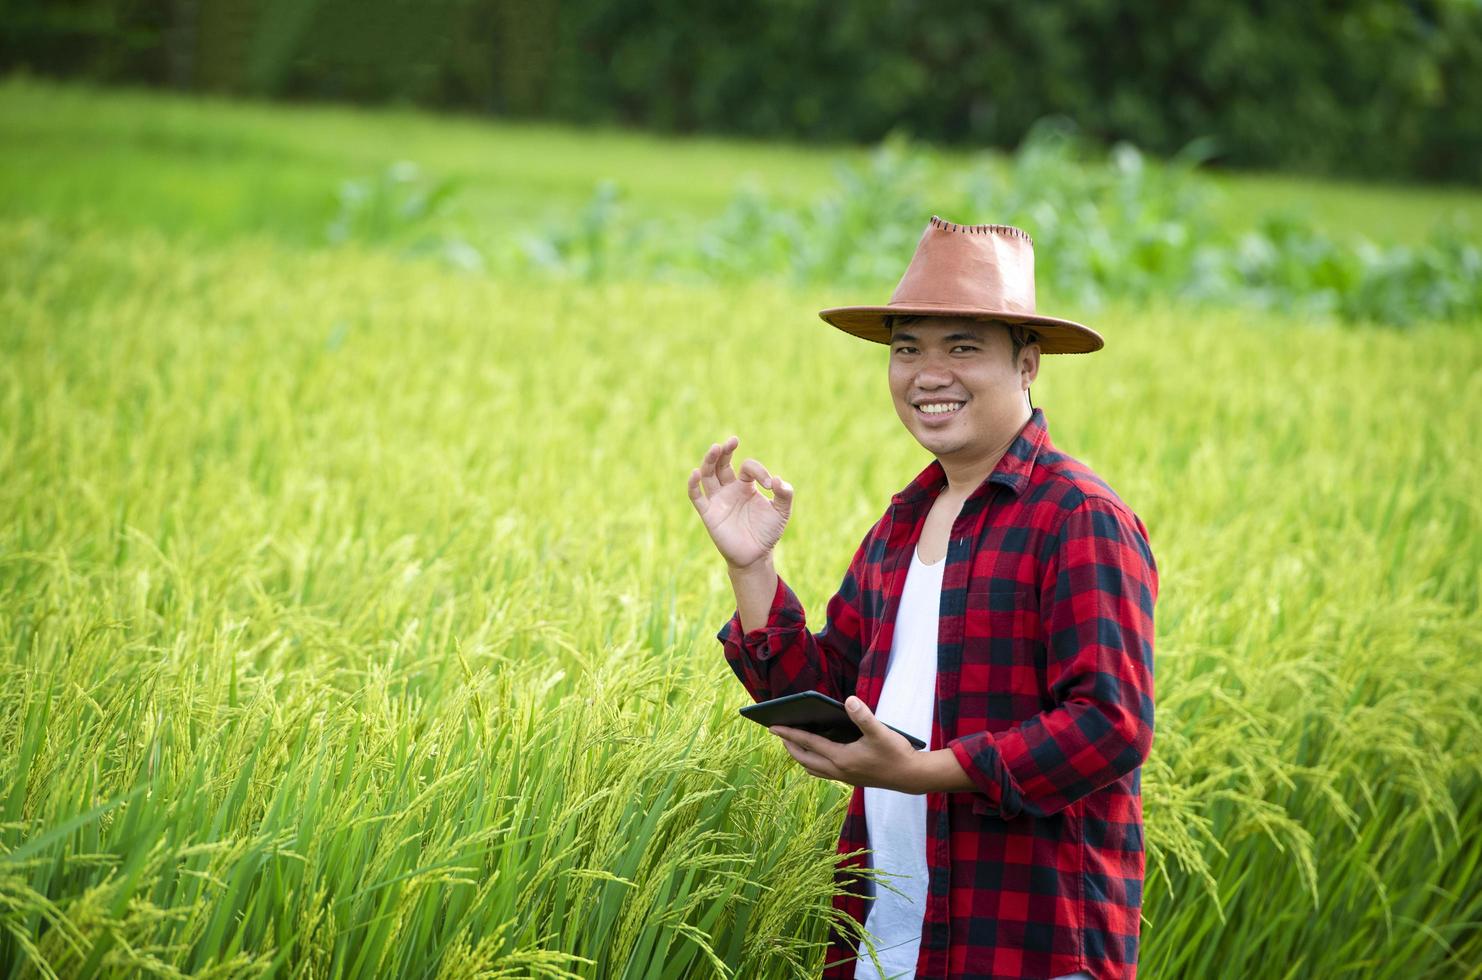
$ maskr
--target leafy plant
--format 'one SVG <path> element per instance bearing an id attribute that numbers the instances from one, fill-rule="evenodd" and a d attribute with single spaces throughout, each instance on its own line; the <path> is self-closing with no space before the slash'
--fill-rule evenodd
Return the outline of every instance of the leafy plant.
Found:
<path id="1" fill-rule="evenodd" d="M 525 257 L 538 269 L 578 274 L 589 281 L 607 278 L 683 278 L 720 283 L 757 279 L 882 291 L 902 273 L 928 212 L 1017 225 L 1031 232 L 1036 244 L 1036 277 L 1042 291 L 1088 311 L 1115 301 L 1174 299 L 1211 307 L 1242 305 L 1347 321 L 1405 326 L 1425 321 L 1482 321 L 1482 289 L 1478 248 L 1459 224 L 1442 228 L 1422 245 L 1383 247 L 1361 239 L 1344 243 L 1319 233 L 1289 214 L 1269 213 L 1252 232 L 1233 232 L 1215 218 L 1216 191 L 1197 171 L 1212 150 L 1207 140 L 1191 144 L 1167 163 L 1152 160 L 1125 142 L 1103 155 L 1064 119 L 1041 120 L 1007 163 L 985 155 L 963 168 L 949 169 L 900 134 L 880 144 L 862 166 L 839 166 L 836 188 L 803 206 L 782 204 L 753 185 L 740 187 L 720 216 L 705 223 L 638 220 L 617 206 L 620 190 L 608 181 L 572 223 L 530 238 Z"/>
<path id="2" fill-rule="evenodd" d="M 326 228 L 326 237 L 331 244 L 357 243 L 396 246 L 409 255 L 437 255 L 456 267 L 471 271 L 481 271 L 486 263 L 480 251 L 463 238 L 448 232 L 445 227 L 453 215 L 457 183 L 448 178 L 428 179 L 414 162 L 403 160 L 390 164 L 375 176 L 342 181 L 338 193 L 338 211 Z"/>

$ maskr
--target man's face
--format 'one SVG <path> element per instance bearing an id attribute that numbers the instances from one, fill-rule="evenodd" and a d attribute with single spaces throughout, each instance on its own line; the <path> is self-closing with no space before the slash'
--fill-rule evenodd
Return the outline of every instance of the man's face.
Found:
<path id="1" fill-rule="evenodd" d="M 1024 389 L 1037 375 L 1040 352 L 1037 343 L 1022 348 L 1015 360 L 1007 324 L 959 317 L 927 317 L 896 324 L 892 330 L 889 359 L 889 384 L 898 416 L 916 439 L 939 459 L 970 465 L 1003 449 L 1020 429 L 1029 413 Z"/>

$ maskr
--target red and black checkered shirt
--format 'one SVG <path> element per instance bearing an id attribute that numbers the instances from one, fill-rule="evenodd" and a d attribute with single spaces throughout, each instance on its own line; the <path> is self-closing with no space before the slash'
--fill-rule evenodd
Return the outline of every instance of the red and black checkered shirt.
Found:
<path id="1" fill-rule="evenodd" d="M 1053 448 L 1041 408 L 1035 410 L 993 471 L 966 499 L 952 527 L 941 592 L 936 703 L 930 749 L 950 748 L 978 790 L 927 794 L 928 895 L 917 972 L 919 977 L 1048 978 L 1085 969 L 1100 980 L 1135 978 L 1144 869 L 1140 774 L 1154 735 L 1153 651 L 1157 571 L 1142 522 L 1088 466 Z M 718 634 L 731 667 L 757 702 L 813 688 L 841 700 L 853 692 L 875 710 L 883 687 L 896 615 L 912 554 L 930 507 L 947 482 L 941 463 L 933 461 L 900 493 L 862 541 L 816 635 L 807 628 L 804 611 L 793 591 L 780 579 L 765 625 L 743 635 L 738 612 Z M 840 864 L 837 906 L 862 923 L 873 886 L 849 869 L 864 862 L 858 856 Z M 841 854 L 868 847 L 863 789 L 855 787 L 837 845 Z M 857 950 L 836 930 L 830 937 L 824 980 L 851 979 Z"/>

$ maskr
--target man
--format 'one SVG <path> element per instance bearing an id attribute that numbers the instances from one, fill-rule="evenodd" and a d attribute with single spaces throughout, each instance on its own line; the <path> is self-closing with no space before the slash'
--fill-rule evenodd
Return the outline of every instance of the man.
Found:
<path id="1" fill-rule="evenodd" d="M 861 543 L 816 635 L 807 628 L 803 608 L 772 565 L 772 553 L 793 508 L 794 488 L 751 458 L 731 470 L 736 437 L 712 446 L 688 480 L 690 497 L 727 564 L 738 610 L 718 635 L 729 665 L 757 701 L 815 688 L 844 702 L 864 737 L 847 745 L 782 725 L 771 729 L 808 773 L 855 786 L 837 850 L 871 849 L 870 861 L 900 894 L 853 873 L 859 856 L 841 863 L 837 904 L 877 938 L 878 959 L 836 930 L 830 937 L 825 980 L 860 976 L 1135 978 L 1144 862 L 1139 772 L 1153 738 L 1153 617 L 1158 578 L 1143 523 L 1091 469 L 1052 446 L 1043 412 L 1027 400 L 1042 354 L 1100 350 L 1103 338 L 1083 325 L 1035 313 L 1032 244 L 1024 231 L 1000 225 L 959 226 L 933 216 L 889 305 L 822 310 L 820 317 L 848 333 L 889 345 L 889 383 L 897 415 L 935 459 L 899 493 Z M 919 753 L 887 723 L 930 741 Z"/>

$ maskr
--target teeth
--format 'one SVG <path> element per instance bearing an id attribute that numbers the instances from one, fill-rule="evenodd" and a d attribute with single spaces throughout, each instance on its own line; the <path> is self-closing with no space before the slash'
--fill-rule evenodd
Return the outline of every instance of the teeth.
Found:
<path id="1" fill-rule="evenodd" d="M 959 407 L 961 403 L 934 403 L 931 404 L 917 406 L 924 412 L 930 414 L 940 414 L 952 411 Z"/>

